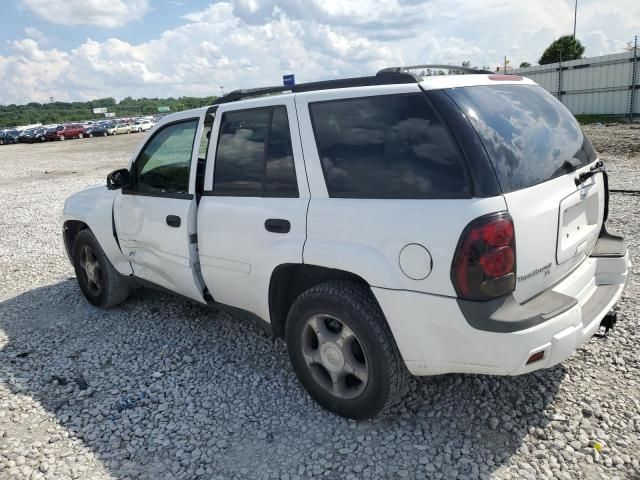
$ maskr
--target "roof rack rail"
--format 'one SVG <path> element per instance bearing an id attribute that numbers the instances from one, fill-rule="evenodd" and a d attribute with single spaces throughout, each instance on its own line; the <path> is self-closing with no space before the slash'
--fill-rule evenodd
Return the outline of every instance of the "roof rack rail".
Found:
<path id="1" fill-rule="evenodd" d="M 249 89 L 235 90 L 215 100 L 212 105 L 228 103 L 244 99 L 277 93 L 291 92 L 294 93 L 341 88 L 346 88 L 363 86 L 386 85 L 408 83 L 418 83 L 421 78 L 409 72 L 399 71 L 393 71 L 380 75 L 339 79 L 305 83 L 289 86 L 277 86 Z"/>
<path id="2" fill-rule="evenodd" d="M 424 69 L 443 69 L 456 70 L 471 74 L 492 74 L 493 72 L 486 70 L 454 65 L 438 64 L 419 64 L 421 65 L 416 65 L 393 67 L 387 67 L 377 72 L 377 75 L 393 73 L 401 73 L 409 71 L 407 70 Z"/>

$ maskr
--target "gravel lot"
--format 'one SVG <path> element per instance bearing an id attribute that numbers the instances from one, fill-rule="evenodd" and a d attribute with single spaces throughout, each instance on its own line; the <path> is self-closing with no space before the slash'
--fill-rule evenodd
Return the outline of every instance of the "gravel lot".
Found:
<path id="1" fill-rule="evenodd" d="M 592 339 L 562 366 L 514 378 L 463 375 L 448 375 L 412 381 L 408 398 L 386 415 L 362 423 L 339 418 L 319 408 L 300 387 L 288 363 L 284 343 L 271 340 L 248 322 L 161 294 L 142 289 L 123 305 L 105 312 L 92 307 L 82 297 L 61 245 L 59 218 L 65 196 L 103 181 L 108 172 L 123 165 L 141 136 L 132 135 L 43 144 L 0 147 L 0 431 L 0 477 L 33 479 L 172 478 L 359 478 L 640 479 L 639 282 L 640 196 L 613 194 L 610 224 L 626 235 L 632 249 L 634 271 L 619 307 L 619 326 L 608 339 Z M 619 137 L 640 134 L 615 127 L 590 127 L 612 174 L 613 188 L 638 188 L 640 157 L 623 157 L 614 147 Z"/>

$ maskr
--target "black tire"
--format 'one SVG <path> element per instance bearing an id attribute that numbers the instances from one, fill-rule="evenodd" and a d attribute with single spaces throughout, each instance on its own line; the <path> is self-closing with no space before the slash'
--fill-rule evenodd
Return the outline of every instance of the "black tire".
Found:
<path id="1" fill-rule="evenodd" d="M 309 394 L 323 407 L 342 416 L 357 419 L 370 418 L 399 401 L 407 391 L 409 375 L 384 316 L 375 298 L 367 286 L 348 281 L 333 281 L 320 284 L 306 291 L 295 300 L 288 314 L 286 328 L 287 347 L 291 363 L 298 378 Z M 360 392 L 354 398 L 344 398 L 333 393 L 319 382 L 317 372 L 312 372 L 313 365 L 309 365 L 304 352 L 304 336 L 310 318 L 326 315 L 337 318 L 352 331 L 363 352 L 367 370 L 367 379 Z"/>
<path id="2" fill-rule="evenodd" d="M 72 255 L 75 272 L 81 290 L 86 299 L 92 304 L 101 308 L 108 308 L 124 302 L 130 293 L 131 280 L 117 272 L 100 246 L 96 238 L 90 230 L 86 229 L 79 232 L 74 242 Z M 90 281 L 87 271 L 83 266 L 83 255 L 85 259 L 87 247 L 92 253 L 92 259 L 98 265 L 94 271 L 95 281 Z"/>

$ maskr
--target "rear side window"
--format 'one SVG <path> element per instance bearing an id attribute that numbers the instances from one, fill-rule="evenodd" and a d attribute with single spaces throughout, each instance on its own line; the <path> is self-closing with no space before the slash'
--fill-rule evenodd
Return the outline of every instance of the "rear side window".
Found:
<path id="1" fill-rule="evenodd" d="M 329 195 L 333 197 L 368 198 L 414 198 L 469 197 L 470 189 L 462 156 L 450 133 L 437 116 L 423 94 L 412 94 L 378 96 L 311 103 L 310 110 L 316 141 Z"/>
<path id="2" fill-rule="evenodd" d="M 290 130 L 285 106 L 277 106 L 256 109 L 225 112 L 222 117 L 214 170 L 214 194 L 232 196 L 298 197 L 298 190 L 291 144 Z"/>
<path id="3" fill-rule="evenodd" d="M 596 159 L 595 151 L 574 117 L 558 100 L 539 86 L 531 85 L 497 85 L 464 87 L 446 90 L 467 116 L 478 133 L 493 164 L 502 190 L 506 193 L 535 185 L 565 174 L 590 163 Z"/>

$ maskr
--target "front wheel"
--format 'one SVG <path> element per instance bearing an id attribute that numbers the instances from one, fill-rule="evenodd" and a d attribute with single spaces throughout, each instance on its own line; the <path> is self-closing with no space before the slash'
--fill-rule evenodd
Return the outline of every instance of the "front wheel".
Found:
<path id="1" fill-rule="evenodd" d="M 65 139 L 65 137 L 64 136 L 60 136 L 58 137 L 59 141 L 64 141 Z"/>
<path id="2" fill-rule="evenodd" d="M 74 241 L 72 255 L 75 272 L 82 293 L 89 302 L 97 307 L 106 308 L 117 305 L 127 299 L 130 289 L 131 281 L 126 277 L 120 274 L 113 266 L 100 246 L 96 238 L 90 230 L 86 229 L 79 232 Z"/>
<path id="3" fill-rule="evenodd" d="M 307 291 L 296 299 L 288 315 L 286 327 L 287 349 L 296 375 L 307 391 L 320 405 L 342 416 L 358 419 L 369 418 L 400 400 L 406 391 L 409 375 L 381 310 L 369 288 L 364 285 L 348 281 L 335 281 L 320 284 Z"/>
<path id="4" fill-rule="evenodd" d="M 79 139 L 82 139 L 84 136 L 81 132 L 78 136 Z"/>

